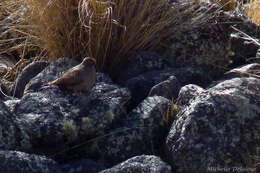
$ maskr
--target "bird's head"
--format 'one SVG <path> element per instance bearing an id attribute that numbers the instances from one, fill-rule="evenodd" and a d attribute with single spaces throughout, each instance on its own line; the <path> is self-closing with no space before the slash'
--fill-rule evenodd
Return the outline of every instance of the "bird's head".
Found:
<path id="1" fill-rule="evenodd" d="M 82 64 L 87 65 L 96 65 L 96 60 L 95 59 L 90 57 L 87 57 L 83 59 Z"/>

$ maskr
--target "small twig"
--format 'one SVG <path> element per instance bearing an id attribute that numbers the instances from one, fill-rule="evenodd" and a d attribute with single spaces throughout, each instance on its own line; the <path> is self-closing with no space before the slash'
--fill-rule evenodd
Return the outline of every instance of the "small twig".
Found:
<path id="1" fill-rule="evenodd" d="M 249 40 L 253 41 L 256 45 L 260 47 L 260 43 L 255 39 L 250 36 L 242 31 L 232 26 L 231 27 L 231 28 L 237 31 L 242 34 L 248 38 L 249 38 Z"/>

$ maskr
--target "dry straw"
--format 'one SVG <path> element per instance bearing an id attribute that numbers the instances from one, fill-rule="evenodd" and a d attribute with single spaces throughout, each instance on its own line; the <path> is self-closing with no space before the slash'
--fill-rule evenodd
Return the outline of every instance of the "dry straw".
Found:
<path id="1" fill-rule="evenodd" d="M 52 59 L 63 57 L 61 56 L 78 57 L 90 56 L 97 59 L 98 69 L 102 69 L 126 61 L 130 53 L 135 51 L 142 50 L 154 50 L 158 49 L 163 45 L 179 31 L 184 31 L 185 27 L 190 28 L 197 22 L 204 21 L 201 19 L 207 17 L 200 14 L 202 14 L 197 5 L 185 4 L 180 4 L 172 8 L 167 0 L 151 0 L 147 1 L 139 0 L 113 0 L 109 1 L 93 0 L 21 0 L 22 4 L 27 8 L 24 18 L 30 23 L 33 28 L 30 35 L 35 35 L 36 40 L 41 49 L 46 50 Z"/>

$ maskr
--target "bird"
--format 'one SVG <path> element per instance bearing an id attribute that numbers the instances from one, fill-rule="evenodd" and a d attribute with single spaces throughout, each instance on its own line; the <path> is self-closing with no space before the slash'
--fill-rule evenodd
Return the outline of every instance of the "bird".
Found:
<path id="1" fill-rule="evenodd" d="M 66 72 L 60 77 L 53 81 L 47 83 L 47 85 L 59 85 L 64 87 L 75 92 L 82 93 L 80 92 L 87 93 L 88 93 L 94 85 L 96 81 L 96 71 L 95 64 L 96 66 L 96 61 L 95 59 L 90 57 L 87 57 L 83 59 L 83 60 L 80 64 L 70 69 Z"/>

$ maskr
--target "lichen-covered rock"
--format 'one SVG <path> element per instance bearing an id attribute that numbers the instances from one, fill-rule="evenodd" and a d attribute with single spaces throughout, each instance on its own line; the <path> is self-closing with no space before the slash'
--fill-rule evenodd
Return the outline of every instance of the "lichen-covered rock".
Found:
<path id="1" fill-rule="evenodd" d="M 180 90 L 180 86 L 179 82 L 175 76 L 170 76 L 168 79 L 152 87 L 148 95 L 149 96 L 153 96 L 155 95 L 164 97 L 170 100 L 175 100 L 177 98 L 179 90 Z"/>
<path id="2" fill-rule="evenodd" d="M 104 163 L 95 161 L 90 159 L 82 158 L 84 159 L 82 159 L 71 161 L 68 163 L 61 165 L 60 166 L 61 170 L 65 173 L 96 173 L 101 171 L 107 168 L 104 165 Z"/>
<path id="3" fill-rule="evenodd" d="M 62 173 L 60 168 L 59 168 L 57 163 L 55 161 L 39 155 L 29 154 L 17 151 L 6 151 L 0 150 L 0 172 L 3 173 L 55 173 Z"/>
<path id="4" fill-rule="evenodd" d="M 161 70 L 166 68 L 167 67 L 168 67 L 165 61 L 161 56 L 154 52 L 140 51 L 138 52 L 136 52 L 130 59 L 129 57 L 129 62 L 128 62 L 126 67 L 125 68 L 121 66 L 117 68 L 121 69 L 120 70 L 120 73 L 117 80 L 119 83 L 123 84 L 128 80 L 143 73 L 150 71 L 157 70 Z M 116 72 L 118 71 L 116 70 L 115 70 Z"/>
<path id="5" fill-rule="evenodd" d="M 15 147 L 16 147 L 18 139 L 19 139 L 18 130 L 14 117 L 14 115 L 10 113 L 10 112 L 4 103 L 0 100 L 0 148 L 5 149 L 11 149 Z"/>
<path id="6" fill-rule="evenodd" d="M 107 169 L 99 173 L 101 173 L 145 173 L 173 173 L 171 167 L 166 163 L 162 161 L 159 157 L 151 155 L 140 155 L 142 156 L 137 156 L 127 160 L 109 169 Z"/>
<path id="7" fill-rule="evenodd" d="M 192 68 L 178 68 L 176 69 L 172 69 L 153 71 L 147 72 L 136 77 L 134 77 L 128 80 L 125 85 L 128 87 L 132 94 L 132 100 L 131 102 L 133 106 L 131 107 L 134 107 L 140 103 L 144 98 L 148 96 L 150 89 L 154 86 L 166 80 L 171 76 L 175 76 L 178 80 L 181 86 L 192 83 L 195 84 L 199 84 L 197 85 L 203 86 L 209 83 L 209 81 L 202 72 L 202 71 Z M 175 92 L 178 94 L 179 90 Z"/>
<path id="8" fill-rule="evenodd" d="M 76 144 L 96 136 L 103 135 L 105 130 L 110 127 L 113 122 L 126 112 L 125 105 L 130 98 L 130 93 L 127 88 L 122 88 L 114 84 L 112 84 L 109 78 L 101 73 L 97 74 L 97 82 L 94 86 L 89 94 L 81 94 L 70 91 L 56 85 L 50 86 L 43 85 L 44 83 L 55 78 L 54 76 L 63 71 L 73 64 L 70 60 L 62 59 L 55 62 L 46 68 L 28 83 L 27 92 L 15 106 L 14 113 L 17 117 L 16 118 L 19 123 L 19 127 L 22 135 L 21 137 L 27 145 L 26 151 L 34 152 L 35 150 L 45 153 L 49 153 L 60 151 L 69 145 Z M 107 82 L 100 81 L 102 80 Z"/>
<path id="9" fill-rule="evenodd" d="M 50 64 L 49 63 L 44 61 L 35 61 L 37 62 L 33 62 L 24 68 L 24 70 L 20 73 L 12 87 L 11 93 L 16 97 L 19 98 L 21 98 L 23 95 L 25 87 L 29 81 L 39 73 L 46 67 Z"/>
<path id="10" fill-rule="evenodd" d="M 116 124 L 113 130 L 108 131 L 106 135 L 102 136 L 99 138 L 93 140 L 91 147 L 86 148 L 87 152 L 91 155 L 98 156 L 105 159 L 108 163 L 112 164 L 112 165 L 127 159 L 134 156 L 142 154 L 152 154 L 161 152 L 162 146 L 169 130 L 162 125 L 167 113 L 170 102 L 170 100 L 160 96 L 154 96 L 152 97 L 147 97 L 143 102 L 139 104 L 137 108 L 132 111 L 128 116 L 119 120 Z"/>
<path id="11" fill-rule="evenodd" d="M 256 63 L 252 63 L 254 64 L 248 64 L 241 67 L 238 67 L 231 70 L 225 73 L 225 75 L 221 78 L 224 79 L 229 79 L 237 77 L 251 77 L 249 76 L 255 77 L 257 74 L 259 77 L 260 71 L 260 64 Z"/>
<path id="12" fill-rule="evenodd" d="M 20 99 L 16 99 L 15 98 L 5 101 L 4 102 L 10 112 L 13 113 L 17 104 L 20 102 Z"/>
<path id="13" fill-rule="evenodd" d="M 213 79 L 223 74 L 229 66 L 233 63 L 237 64 L 237 59 L 242 59 L 238 56 L 240 56 L 245 60 L 246 57 L 250 57 L 254 56 L 257 49 L 257 46 L 251 43 L 249 47 L 246 46 L 240 42 L 236 42 L 232 41 L 231 34 L 239 32 L 231 28 L 233 26 L 240 29 L 244 32 L 243 28 L 250 28 L 251 31 L 256 31 L 258 34 L 253 35 L 258 37 L 255 38 L 259 38 L 259 31 L 256 30 L 257 26 L 249 22 L 249 20 L 241 15 L 233 13 L 226 13 L 219 10 L 219 8 L 210 8 L 205 8 L 205 16 L 209 14 L 208 19 L 202 22 L 198 25 L 191 26 L 191 24 L 189 28 L 183 28 L 183 30 L 175 34 L 175 36 L 171 42 L 170 48 L 165 51 L 163 56 L 167 59 L 170 65 L 174 67 L 194 67 L 203 70 L 207 76 Z M 243 39 L 243 42 L 249 41 Z M 247 52 L 250 47 L 250 53 Z"/>
<path id="14" fill-rule="evenodd" d="M 204 89 L 198 86 L 193 84 L 188 84 L 190 85 L 186 85 L 181 88 L 178 96 L 177 102 L 176 102 L 178 106 L 185 107 L 183 106 L 188 106 L 190 101 L 201 93 L 205 91 Z"/>
<path id="15" fill-rule="evenodd" d="M 249 62 L 255 62 L 250 60 L 253 57 L 255 57 L 256 53 L 259 48 L 259 46 L 253 41 L 248 39 L 245 35 L 246 34 L 254 39 L 259 39 L 260 37 L 260 26 L 252 22 L 252 20 L 246 16 L 240 13 L 234 13 L 236 12 L 232 13 L 232 18 L 233 20 L 231 22 L 235 23 L 234 28 L 232 28 L 232 34 L 230 35 L 231 45 L 231 49 L 233 53 L 233 55 L 230 60 L 232 60 L 234 65 L 241 65 Z"/>
<path id="16" fill-rule="evenodd" d="M 196 172 L 206 173 L 210 167 L 243 167 L 245 168 L 252 164 L 252 160 L 251 155 L 255 155 L 260 142 L 260 80 L 255 78 L 234 78 L 222 82 L 204 92 L 200 93 L 193 101 L 178 114 L 174 122 L 167 138 L 167 144 L 170 154 L 171 152 L 172 163 L 181 173 Z"/>

